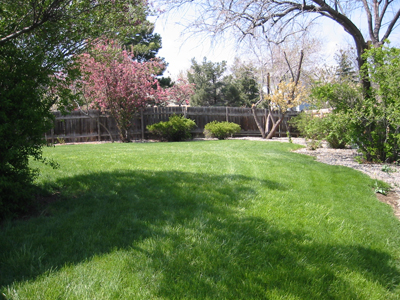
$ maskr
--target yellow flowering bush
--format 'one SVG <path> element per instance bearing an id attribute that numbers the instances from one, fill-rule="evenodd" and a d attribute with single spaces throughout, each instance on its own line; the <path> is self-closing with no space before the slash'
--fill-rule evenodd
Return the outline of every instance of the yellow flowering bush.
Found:
<path id="1" fill-rule="evenodd" d="M 270 108 L 274 110 L 278 110 L 284 113 L 289 109 L 297 106 L 303 103 L 307 93 L 306 89 L 301 85 L 296 83 L 291 80 L 290 82 L 285 82 L 283 81 L 279 83 L 276 92 L 272 95 L 268 95 L 264 98 L 269 101 Z"/>

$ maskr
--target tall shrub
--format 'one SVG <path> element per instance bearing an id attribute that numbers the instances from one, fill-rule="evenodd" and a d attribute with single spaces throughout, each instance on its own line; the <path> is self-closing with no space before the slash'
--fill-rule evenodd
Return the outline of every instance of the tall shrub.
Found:
<path id="1" fill-rule="evenodd" d="M 370 92 L 371 96 L 366 99 L 356 112 L 355 110 L 352 115 L 351 124 L 354 133 L 353 137 L 368 160 L 372 160 L 386 162 L 392 162 L 400 159 L 400 91 L 399 87 L 400 77 L 400 49 L 394 48 L 387 46 L 383 46 L 376 48 L 373 47 L 365 52 L 363 56 L 366 62 L 362 70 L 363 76 L 367 76 L 371 79 L 372 85 Z"/>
<path id="2" fill-rule="evenodd" d="M 346 134 L 350 142 L 356 146 L 367 161 L 382 162 L 392 162 L 400 159 L 400 91 L 398 87 L 400 80 L 400 49 L 384 46 L 377 48 L 372 48 L 365 51 L 363 58 L 366 62 L 361 71 L 361 76 L 370 78 L 372 85 L 368 91 L 363 93 L 359 85 L 350 81 L 345 81 L 322 84 L 313 88 L 312 95 L 320 101 L 329 103 L 334 113 L 346 127 Z"/>
<path id="3" fill-rule="evenodd" d="M 31 188 L 36 172 L 29 167 L 29 158 L 42 159 L 41 149 L 44 144 L 43 135 L 52 125 L 52 115 L 49 109 L 53 102 L 53 98 L 47 92 L 47 88 L 51 83 L 48 70 L 43 67 L 41 56 L 29 57 L 25 51 L 11 45 L 0 47 L 0 135 L 1 139 L 0 146 L 0 219 L 7 215 L 26 210 L 29 206 L 33 197 Z"/>
<path id="4" fill-rule="evenodd" d="M 55 83 L 58 79 L 54 74 L 69 67 L 73 57 L 85 48 L 87 41 L 102 36 L 121 36 L 135 32 L 135 26 L 144 20 L 147 14 L 147 2 L 131 0 L 95 1 L 73 1 L 61 0 L 53 1 L 34 0 L 30 1 L 0 1 L 0 194 L 0 218 L 26 209 L 34 196 L 30 188 L 36 172 L 29 167 L 29 158 L 41 159 L 44 133 L 52 126 L 51 106 L 61 100 L 65 104 L 70 98 L 58 98 L 53 95 Z M 62 92 L 58 89 L 60 95 L 67 96 L 68 92 Z"/>

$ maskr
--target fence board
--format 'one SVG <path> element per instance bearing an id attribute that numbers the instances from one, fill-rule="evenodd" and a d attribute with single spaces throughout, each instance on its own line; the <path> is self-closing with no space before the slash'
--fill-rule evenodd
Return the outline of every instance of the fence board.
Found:
<path id="1" fill-rule="evenodd" d="M 196 122 L 197 128 L 193 129 L 192 133 L 196 136 L 203 137 L 204 126 L 211 121 L 227 121 L 236 123 L 240 125 L 243 131 L 237 136 L 261 136 L 253 116 L 251 108 L 233 107 L 178 107 L 148 107 L 135 114 L 130 131 L 132 139 L 144 139 L 150 137 L 149 133 L 145 126 L 164 121 L 168 121 L 169 117 L 174 114 L 183 115 Z M 97 110 L 90 110 L 87 115 L 79 111 L 73 111 L 67 115 L 63 115 L 59 112 L 54 112 L 55 119 L 53 128 L 46 133 L 45 137 L 48 143 L 54 143 L 58 140 L 68 142 L 110 141 L 110 132 L 114 140 L 119 140 L 119 133 L 115 120 L 109 115 Z M 290 131 L 292 135 L 298 134 L 288 127 L 288 120 L 299 113 L 297 112 L 288 112 L 275 136 L 286 136 L 286 132 Z M 257 109 L 256 113 L 261 121 L 263 127 L 265 128 L 267 111 L 264 109 Z"/>

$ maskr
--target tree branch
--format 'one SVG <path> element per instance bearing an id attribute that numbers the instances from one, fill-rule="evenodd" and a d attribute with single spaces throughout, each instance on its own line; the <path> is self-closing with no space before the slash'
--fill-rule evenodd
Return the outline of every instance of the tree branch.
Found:
<path id="1" fill-rule="evenodd" d="M 400 9 L 399 9 L 389 25 L 385 33 L 380 42 L 381 43 L 383 43 L 388 38 L 392 31 L 397 21 L 399 20 L 400 16 Z"/>
<path id="2" fill-rule="evenodd" d="M 295 77 L 293 71 L 289 62 L 287 58 L 286 51 L 284 51 L 284 58 L 287 64 L 292 77 L 292 80 L 295 81 Z"/>
<path id="3" fill-rule="evenodd" d="M 304 56 L 304 52 L 305 51 L 301 50 L 300 55 L 299 64 L 297 72 L 297 75 L 295 81 L 295 86 L 297 86 L 300 79 L 301 69 L 303 61 Z"/>
<path id="4" fill-rule="evenodd" d="M 367 15 L 368 29 L 371 39 L 373 39 L 375 38 L 374 34 L 373 25 L 372 15 L 371 11 L 367 2 L 367 0 L 362 0 L 364 7 L 365 11 Z M 376 2 L 376 0 L 373 1 Z M 375 7 L 374 10 L 376 9 Z"/>

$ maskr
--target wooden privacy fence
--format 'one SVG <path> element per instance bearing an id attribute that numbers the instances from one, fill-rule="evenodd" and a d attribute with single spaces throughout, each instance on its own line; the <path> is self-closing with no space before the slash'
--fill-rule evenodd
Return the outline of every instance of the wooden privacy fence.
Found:
<path id="1" fill-rule="evenodd" d="M 144 108 L 134 116 L 130 132 L 130 136 L 134 139 L 141 139 L 152 138 L 145 126 L 157 123 L 161 121 L 168 121 L 169 117 L 174 114 L 179 114 L 195 121 L 198 127 L 192 130 L 193 136 L 202 137 L 205 124 L 215 120 L 233 122 L 240 125 L 242 129 L 238 136 L 261 136 L 254 119 L 251 108 L 223 107 L 183 107 L 152 107 Z M 44 135 L 48 143 L 67 142 L 111 141 L 110 134 L 112 135 L 113 140 L 119 140 L 118 128 L 114 119 L 109 115 L 103 112 L 96 110 L 90 110 L 87 115 L 79 111 L 74 111 L 67 115 L 63 115 L 59 112 L 54 112 L 55 118 L 54 127 Z M 288 112 L 275 135 L 278 136 L 286 136 L 286 132 L 290 131 L 292 135 L 297 135 L 287 123 L 289 119 L 298 114 L 298 112 Z M 265 109 L 257 109 L 256 113 L 265 128 L 267 112 Z M 278 113 L 274 115 L 277 117 Z"/>

